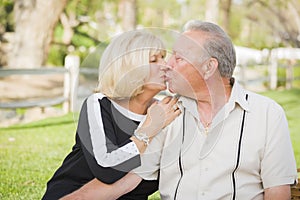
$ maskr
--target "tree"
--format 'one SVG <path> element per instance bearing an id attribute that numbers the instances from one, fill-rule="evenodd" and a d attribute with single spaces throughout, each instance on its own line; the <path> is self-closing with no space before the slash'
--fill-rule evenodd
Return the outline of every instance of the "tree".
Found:
<path id="1" fill-rule="evenodd" d="M 253 24 L 264 27 L 264 30 L 268 33 L 265 35 L 271 35 L 273 39 L 273 46 L 285 46 L 300 47 L 300 41 L 299 37 L 300 33 L 300 4 L 299 0 L 267 0 L 260 0 L 250 1 L 250 0 L 245 4 L 249 9 L 249 13 L 247 17 Z M 250 12 L 254 10 L 258 13 L 254 17 L 254 15 Z"/>
<path id="2" fill-rule="evenodd" d="M 123 31 L 129 31 L 135 29 L 136 26 L 137 12 L 136 0 L 120 0 L 119 5 L 119 16 L 121 20 L 121 26 Z"/>
<path id="3" fill-rule="evenodd" d="M 8 66 L 11 68 L 34 68 L 42 66 L 46 60 L 48 51 L 52 38 L 53 31 L 55 26 L 59 19 L 60 15 L 65 7 L 68 0 L 53 0 L 49 1 L 41 0 L 16 0 L 14 6 L 15 31 L 14 36 L 13 47 L 12 52 L 9 53 L 8 58 Z"/>
<path id="4" fill-rule="evenodd" d="M 219 22 L 218 21 L 219 5 L 219 0 L 207 0 L 206 3 L 205 20 L 208 21 L 215 23 Z"/>
<path id="5" fill-rule="evenodd" d="M 222 26 L 226 32 L 230 32 L 230 18 L 231 10 L 232 0 L 221 0 L 220 2 L 221 10 L 221 14 Z"/>

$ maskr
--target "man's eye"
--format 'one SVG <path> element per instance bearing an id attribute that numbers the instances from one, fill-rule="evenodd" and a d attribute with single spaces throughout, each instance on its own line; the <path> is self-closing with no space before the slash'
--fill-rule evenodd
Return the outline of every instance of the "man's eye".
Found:
<path id="1" fill-rule="evenodd" d="M 182 61 L 184 59 L 181 57 L 176 56 L 175 59 L 178 61 Z"/>

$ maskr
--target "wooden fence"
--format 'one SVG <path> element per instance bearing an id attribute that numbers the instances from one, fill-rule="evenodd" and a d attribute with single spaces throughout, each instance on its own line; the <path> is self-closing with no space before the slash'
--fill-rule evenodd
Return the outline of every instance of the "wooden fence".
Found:
<path id="1" fill-rule="evenodd" d="M 278 85 L 278 81 L 281 81 L 285 83 L 285 88 L 289 89 L 293 87 L 293 81 L 300 80 L 300 75 L 296 76 L 294 73 L 295 68 L 300 66 L 299 62 L 300 60 L 300 48 L 277 48 L 270 50 L 258 50 L 242 47 L 236 47 L 237 59 L 237 66 L 236 75 L 241 83 L 245 86 L 250 86 L 254 84 L 260 83 L 262 85 L 268 85 L 268 89 L 276 89 Z M 285 70 L 285 77 L 278 77 L 278 69 L 281 68 Z M 251 68 L 249 66 L 256 68 L 252 70 L 257 72 L 251 76 Z M 285 65 L 281 62 L 284 61 Z"/>
<path id="2" fill-rule="evenodd" d="M 76 99 L 77 94 L 78 80 L 80 61 L 78 56 L 67 55 L 65 59 L 65 66 L 63 67 L 48 68 L 28 69 L 0 69 L 0 78 L 9 76 L 14 75 L 41 75 L 60 74 L 64 74 L 63 91 L 63 95 L 53 98 L 47 98 L 36 100 L 29 100 L 9 102 L 0 102 L 0 108 L 6 108 L 4 109 L 12 108 L 10 109 L 20 108 L 39 107 L 44 108 L 42 107 L 47 107 L 59 104 L 63 104 L 63 109 L 65 113 L 72 111 L 74 107 Z"/>
<path id="3" fill-rule="evenodd" d="M 255 83 L 259 83 L 261 84 L 268 83 L 270 89 L 276 89 L 278 80 L 277 72 L 279 67 L 284 67 L 286 71 L 286 76 L 285 80 L 287 89 L 291 88 L 293 80 L 298 80 L 300 77 L 295 77 L 293 73 L 293 67 L 296 62 L 300 60 L 300 49 L 280 48 L 274 49 L 270 51 L 263 50 L 263 51 L 241 47 L 236 47 L 237 57 L 237 67 L 235 76 L 237 76 L 239 81 L 245 86 L 249 86 Z M 70 55 L 65 58 L 65 67 L 30 69 L 0 69 L 0 78 L 13 75 L 23 75 L 27 74 L 34 75 L 57 74 L 64 74 L 64 86 L 63 95 L 59 97 L 32 101 L 28 100 L 11 102 L 0 102 L 0 108 L 12 108 L 45 107 L 59 104 L 63 104 L 63 109 L 66 113 L 74 110 L 75 104 L 80 95 L 77 94 L 79 73 L 86 74 L 97 74 L 97 69 L 79 68 L 80 64 L 79 57 Z M 256 74 L 249 76 L 249 66 L 257 66 L 253 71 L 259 71 L 265 66 L 267 73 L 262 72 L 259 77 L 256 72 Z M 288 60 L 288 65 L 284 66 L 278 64 L 281 59 Z"/>

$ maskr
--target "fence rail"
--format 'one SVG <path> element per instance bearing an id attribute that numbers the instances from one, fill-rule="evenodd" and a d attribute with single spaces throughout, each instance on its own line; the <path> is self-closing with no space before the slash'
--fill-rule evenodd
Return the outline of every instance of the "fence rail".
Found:
<path id="1" fill-rule="evenodd" d="M 258 50 L 241 47 L 236 47 L 237 55 L 237 76 L 239 81 L 245 86 L 258 84 L 262 85 L 269 84 L 270 89 L 276 89 L 278 81 L 285 81 L 287 89 L 291 88 L 293 80 L 300 80 L 300 77 L 294 76 L 293 71 L 296 61 L 300 60 L 300 49 L 283 48 L 273 49 L 271 51 L 265 50 Z M 7 103 L 3 102 L 0 102 L 0 108 L 15 108 L 38 107 L 45 107 L 63 103 L 63 108 L 64 112 L 74 111 L 74 106 L 78 96 L 77 94 L 79 73 L 87 75 L 97 75 L 98 69 L 79 68 L 80 64 L 79 56 L 68 55 L 65 59 L 65 67 L 30 69 L 0 69 L 0 77 L 4 77 L 14 75 L 27 75 L 64 74 L 64 79 L 63 83 L 64 91 L 62 96 L 37 100 L 27 100 L 19 102 L 16 101 Z M 255 66 L 264 67 L 268 74 L 261 73 L 258 77 L 255 73 L 249 76 L 249 66 Z M 283 80 L 282 77 L 278 77 L 278 68 L 285 68 L 286 72 L 286 76 Z M 283 59 L 289 60 L 286 65 L 280 65 L 279 61 Z"/>
<path id="2" fill-rule="evenodd" d="M 14 75 L 39 75 L 56 74 L 62 74 L 68 72 L 68 71 L 66 68 L 60 67 L 51 68 L 47 67 L 40 67 L 42 68 L 26 69 L 0 69 L 0 77 L 4 77 Z"/>
<path id="3" fill-rule="evenodd" d="M 269 89 L 276 89 L 278 86 L 278 81 L 284 81 L 286 89 L 289 89 L 293 87 L 293 80 L 299 80 L 300 78 L 293 73 L 294 69 L 299 66 L 299 61 L 297 66 L 297 63 L 300 59 L 300 48 L 277 48 L 270 50 L 265 49 L 263 50 L 259 50 L 242 47 L 236 47 L 237 59 L 237 65 L 240 71 L 238 74 L 240 81 L 245 85 L 261 81 L 262 84 L 268 83 Z M 245 78 L 248 70 L 249 72 L 249 66 L 254 66 L 267 67 L 265 71 L 267 73 L 262 75 L 264 77 L 258 76 L 260 77 L 252 77 L 249 79 Z M 280 68 L 285 69 L 285 77 L 278 77 L 278 69 Z M 280 63 L 283 60 L 287 62 L 284 65 Z"/>
<path id="4" fill-rule="evenodd" d="M 65 113 L 73 111 L 74 106 L 76 98 L 78 83 L 79 68 L 80 62 L 79 57 L 70 55 L 65 58 L 65 66 L 63 67 L 48 68 L 26 69 L 0 69 L 0 77 L 5 77 L 15 75 L 41 75 L 60 74 L 64 74 L 63 89 L 63 95 L 57 97 L 45 98 L 37 100 L 28 100 L 8 102 L 0 102 L 0 108 L 8 109 L 9 108 L 14 109 L 19 108 L 42 107 L 46 107 L 61 104 L 63 104 L 63 109 Z"/>

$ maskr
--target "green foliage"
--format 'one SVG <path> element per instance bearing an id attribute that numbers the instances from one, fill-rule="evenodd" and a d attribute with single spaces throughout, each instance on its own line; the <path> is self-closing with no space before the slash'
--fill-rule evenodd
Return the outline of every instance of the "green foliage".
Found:
<path id="1" fill-rule="evenodd" d="M 289 64 L 287 60 L 279 60 L 278 63 L 277 75 L 278 79 L 277 84 L 278 87 L 285 87 L 286 83 L 286 68 Z M 297 79 L 293 80 L 293 87 L 298 88 L 300 87 L 300 61 L 299 61 L 294 65 L 293 66 L 293 76 Z"/>
<path id="2" fill-rule="evenodd" d="M 104 1 L 92 0 L 73 0 L 69 1 L 66 8 L 66 12 L 69 13 L 75 13 L 79 16 L 87 15 L 89 16 L 93 16 L 90 14 L 92 14 L 99 10 L 102 10 Z"/>
<path id="3" fill-rule="evenodd" d="M 62 45 L 52 45 L 48 53 L 48 58 L 47 63 L 52 65 L 55 66 L 62 66 L 64 65 L 64 61 L 65 57 L 67 54 L 67 47 Z"/>
<path id="4" fill-rule="evenodd" d="M 277 47 L 285 44 L 284 39 L 278 40 L 278 37 L 287 34 L 292 37 L 284 28 L 279 19 L 281 18 L 274 14 L 274 10 L 283 16 L 283 13 L 291 13 L 287 5 L 291 0 L 286 1 L 282 0 L 278 1 L 274 0 L 255 1 L 246 0 L 242 1 L 232 1 L 231 5 L 229 34 L 236 45 L 251 47 L 257 49 Z M 81 51 L 83 46 L 87 49 L 91 47 L 95 47 L 100 41 L 104 41 L 119 30 L 120 23 L 125 17 L 119 15 L 118 10 L 121 0 L 105 0 L 101 1 L 95 0 L 69 0 L 67 5 L 64 11 L 68 17 L 76 21 L 76 25 L 72 24 L 75 34 L 72 40 L 72 44 L 75 48 L 75 53 L 81 56 L 82 60 L 89 52 Z M 137 19 L 138 25 L 145 27 L 160 27 L 180 31 L 183 24 L 190 19 L 197 19 L 204 20 L 207 0 L 167 0 L 163 1 L 157 0 L 136 0 L 137 14 Z M 0 0 L 0 36 L 3 31 L 13 31 L 14 27 L 13 16 L 12 17 L 14 0 Z M 62 48 L 52 47 L 50 51 L 48 62 L 53 65 L 59 64 L 63 62 L 61 59 L 68 51 L 62 52 L 68 47 L 60 47 Z M 55 29 L 54 38 L 54 45 L 62 42 L 63 29 L 59 21 Z M 293 0 L 296 10 L 299 10 L 300 4 Z M 286 24 L 287 28 L 297 27 L 292 24 Z M 221 8 L 225 1 L 219 1 L 219 9 Z M 287 20 L 286 23 L 293 21 L 298 20 Z M 290 39 L 290 42 L 294 40 Z"/>
<path id="5" fill-rule="evenodd" d="M 85 33 L 89 31 L 88 27 L 84 26 L 82 26 L 77 28 L 80 29 L 76 32 L 78 33 L 74 35 L 72 39 L 72 44 L 77 47 L 83 46 L 88 47 L 94 46 L 96 45 L 93 39 L 89 38 L 88 35 L 85 35 L 81 33 Z"/>
<path id="6" fill-rule="evenodd" d="M 158 191 L 156 192 L 147 198 L 150 200 L 161 200 L 159 192 Z"/>
<path id="7" fill-rule="evenodd" d="M 53 37 L 54 37 L 53 42 L 54 43 L 62 43 L 62 41 L 63 31 L 64 31 L 62 26 L 63 25 L 59 24 L 55 27 Z"/>
<path id="8" fill-rule="evenodd" d="M 297 79 L 293 81 L 293 87 L 298 88 L 300 88 L 300 65 L 298 65 L 294 67 L 294 69 L 293 73 L 294 77 L 297 77 Z"/>
<path id="9" fill-rule="evenodd" d="M 13 10 L 14 1 L 12 0 L 0 0 L 0 35 L 3 32 L 13 31 L 14 27 L 12 26 L 14 25 L 12 12 Z M 4 30 L 1 30 L 2 29 Z"/>
<path id="10" fill-rule="evenodd" d="M 83 60 L 80 67 L 83 68 L 96 68 L 96 70 L 99 66 L 100 59 L 103 52 L 107 46 L 109 44 L 105 43 L 100 43 L 95 49 L 95 50 L 88 54 Z"/>

